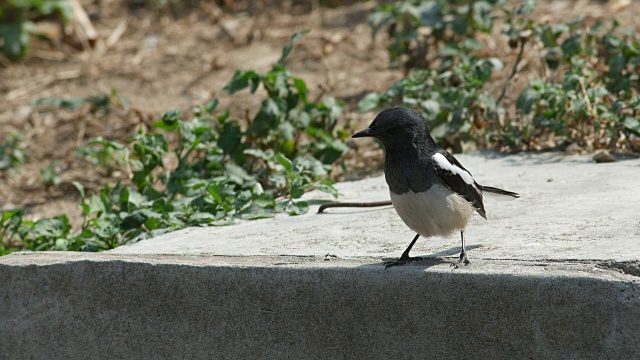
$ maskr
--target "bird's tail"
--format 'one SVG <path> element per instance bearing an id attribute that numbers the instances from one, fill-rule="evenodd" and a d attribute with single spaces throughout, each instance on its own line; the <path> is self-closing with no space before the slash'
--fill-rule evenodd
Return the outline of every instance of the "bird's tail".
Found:
<path id="1" fill-rule="evenodd" d="M 485 186 L 479 186 L 482 191 L 496 194 L 501 195 L 510 196 L 515 198 L 519 198 L 521 196 L 517 193 L 516 193 L 497 188 L 493 187 Z"/>

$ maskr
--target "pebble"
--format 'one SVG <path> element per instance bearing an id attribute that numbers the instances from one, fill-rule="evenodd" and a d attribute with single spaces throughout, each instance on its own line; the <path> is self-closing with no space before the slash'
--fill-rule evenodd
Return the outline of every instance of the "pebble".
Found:
<path id="1" fill-rule="evenodd" d="M 600 151 L 593 156 L 593 160 L 597 163 L 615 162 L 617 160 L 607 151 Z"/>

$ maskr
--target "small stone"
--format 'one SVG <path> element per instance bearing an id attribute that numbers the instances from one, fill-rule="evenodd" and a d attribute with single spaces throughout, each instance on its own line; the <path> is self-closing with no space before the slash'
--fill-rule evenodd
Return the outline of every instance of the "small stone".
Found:
<path id="1" fill-rule="evenodd" d="M 579 154 L 583 153 L 585 151 L 576 143 L 572 143 L 565 149 L 565 153 L 568 155 L 572 155 Z"/>
<path id="2" fill-rule="evenodd" d="M 630 138 L 629 136 L 629 141 L 631 145 L 633 151 L 639 152 L 640 150 L 640 137 L 636 136 L 635 134 L 631 134 Z"/>
<path id="3" fill-rule="evenodd" d="M 600 151 L 593 156 L 593 160 L 597 163 L 615 162 L 617 160 L 607 151 Z"/>

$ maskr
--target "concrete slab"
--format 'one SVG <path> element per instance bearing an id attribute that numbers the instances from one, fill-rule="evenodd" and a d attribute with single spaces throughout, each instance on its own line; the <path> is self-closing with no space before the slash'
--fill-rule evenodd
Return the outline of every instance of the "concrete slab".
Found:
<path id="1" fill-rule="evenodd" d="M 508 157 L 487 153 L 458 156 L 480 183 L 519 192 L 523 198 L 511 201 L 486 200 L 489 222 L 475 216 L 466 232 L 472 265 L 452 271 L 445 256 L 456 256 L 459 251 L 458 237 L 420 240 L 414 250 L 428 259 L 385 271 L 381 261 L 400 254 L 413 236 L 392 209 L 332 209 L 321 215 L 311 213 L 297 217 L 284 216 L 227 227 L 187 229 L 102 253 L 23 253 L 0 257 L 0 359 L 183 358 L 206 359 L 367 359 L 388 358 L 411 359 L 448 359 L 581 358 L 640 359 L 637 337 L 640 331 L 640 225 L 639 158 L 606 164 L 593 164 L 588 157 L 553 154 L 525 154 Z M 338 185 L 344 201 L 369 201 L 389 199 L 383 177 Z M 310 193 L 308 199 L 326 198 L 322 194 Z"/>
<path id="2" fill-rule="evenodd" d="M 637 336 L 640 331 L 640 278 L 586 262 L 541 263 L 516 261 L 478 260 L 471 266 L 451 272 L 447 262 L 432 260 L 385 271 L 377 258 L 346 259 L 275 256 L 230 257 L 216 256 L 55 253 L 14 254 L 0 259 L 0 337 L 3 343 L 0 359 L 187 359 L 523 359 L 631 359 L 640 358 Z"/>
<path id="3" fill-rule="evenodd" d="M 489 152 L 457 156 L 461 162 L 481 184 L 500 187 L 520 193 L 521 199 L 509 200 L 488 196 L 485 202 L 489 220 L 474 215 L 465 233 L 471 261 L 475 259 L 606 259 L 626 261 L 640 258 L 640 181 L 640 158 L 595 165 L 588 156 L 567 156 L 555 153 L 513 155 L 508 157 Z M 271 219 L 247 222 L 228 227 L 189 228 L 116 249 L 111 252 L 123 254 L 203 254 L 230 255 L 289 255 L 322 256 L 329 254 L 344 257 L 377 256 L 399 256 L 414 235 L 402 222 L 391 207 L 370 209 L 329 209 L 325 214 L 316 214 L 317 205 L 306 215 L 294 217 L 284 215 Z M 360 181 L 338 184 L 341 201 L 373 201 L 390 199 L 384 177 L 380 176 Z M 419 239 L 412 254 L 427 256 L 455 256 L 460 252 L 458 235 L 450 238 Z M 329 199 L 325 194 L 311 193 L 308 199 Z"/>

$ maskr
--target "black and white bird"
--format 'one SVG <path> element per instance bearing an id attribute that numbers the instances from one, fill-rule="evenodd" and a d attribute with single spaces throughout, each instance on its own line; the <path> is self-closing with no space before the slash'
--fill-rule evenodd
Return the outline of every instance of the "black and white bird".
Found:
<path id="1" fill-rule="evenodd" d="M 402 220 L 416 235 L 398 261 L 386 263 L 387 267 L 403 264 L 421 258 L 411 258 L 409 253 L 419 237 L 447 236 L 459 230 L 461 236 L 462 248 L 458 261 L 451 265 L 470 264 L 465 251 L 464 230 L 474 210 L 486 219 L 486 213 L 483 202 L 483 191 L 518 198 L 519 194 L 497 188 L 479 185 L 455 157 L 443 149 L 438 147 L 428 131 L 425 119 L 413 110 L 398 107 L 384 110 L 374 120 L 368 128 L 353 134 L 353 138 L 372 137 L 381 141 L 385 149 L 385 162 L 384 169 L 386 181 L 389 187 L 392 205 Z"/>

